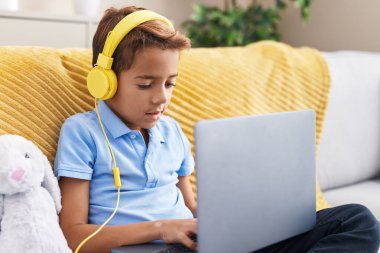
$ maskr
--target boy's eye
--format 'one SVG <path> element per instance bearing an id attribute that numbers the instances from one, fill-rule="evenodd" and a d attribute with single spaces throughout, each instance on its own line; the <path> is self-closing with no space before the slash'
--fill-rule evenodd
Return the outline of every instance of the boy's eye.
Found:
<path id="1" fill-rule="evenodd" d="M 169 88 L 176 86 L 174 83 L 166 83 L 166 87 Z"/>
<path id="2" fill-rule="evenodd" d="M 149 84 L 140 84 L 142 85 L 137 85 L 139 89 L 143 90 L 146 89 L 150 88 L 152 86 Z"/>

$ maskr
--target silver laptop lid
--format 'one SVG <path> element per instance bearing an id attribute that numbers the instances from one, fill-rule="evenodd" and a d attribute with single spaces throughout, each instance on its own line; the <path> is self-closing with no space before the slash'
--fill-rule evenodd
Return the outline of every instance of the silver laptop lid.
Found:
<path id="1" fill-rule="evenodd" d="M 232 252 L 236 253 L 253 251 L 311 229 L 315 223 L 315 120 L 315 112 L 310 110 L 263 115 L 202 121 L 196 124 L 195 132 L 198 202 L 198 244 L 200 253 L 209 253 Z"/>

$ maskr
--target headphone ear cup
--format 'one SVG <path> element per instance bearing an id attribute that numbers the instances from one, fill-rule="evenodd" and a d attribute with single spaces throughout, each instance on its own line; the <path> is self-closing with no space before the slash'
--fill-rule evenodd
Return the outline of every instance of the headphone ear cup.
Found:
<path id="1" fill-rule="evenodd" d="M 118 86 L 118 82 L 117 77 L 114 71 L 112 70 L 107 70 L 107 74 L 109 82 L 109 91 L 107 95 L 105 96 L 104 100 L 111 98 L 114 96 L 117 90 Z"/>
<path id="2" fill-rule="evenodd" d="M 105 100 L 113 97 L 117 90 L 117 79 L 116 75 L 112 69 L 104 69 L 98 66 L 96 66 L 88 73 L 87 78 L 87 87 L 89 91 L 92 96 L 98 99 Z"/>

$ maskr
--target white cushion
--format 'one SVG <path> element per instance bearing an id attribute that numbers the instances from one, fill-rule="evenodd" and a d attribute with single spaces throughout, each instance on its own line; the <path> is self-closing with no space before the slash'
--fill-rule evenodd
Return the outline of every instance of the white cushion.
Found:
<path id="1" fill-rule="evenodd" d="M 323 53 L 328 65 L 331 76 L 331 88 L 324 126 L 322 133 L 319 154 L 317 162 L 318 175 L 322 190 L 325 190 L 351 184 L 372 178 L 380 174 L 380 53 L 356 52 L 345 51 L 347 52 L 339 52 Z"/>
<path id="2" fill-rule="evenodd" d="M 374 180 L 370 180 L 349 186 L 344 187 L 330 190 L 324 192 L 324 195 L 328 202 L 333 206 L 335 206 L 354 203 L 361 204 L 369 208 L 380 222 L 380 203 L 379 199 L 380 187 L 380 178 Z"/>

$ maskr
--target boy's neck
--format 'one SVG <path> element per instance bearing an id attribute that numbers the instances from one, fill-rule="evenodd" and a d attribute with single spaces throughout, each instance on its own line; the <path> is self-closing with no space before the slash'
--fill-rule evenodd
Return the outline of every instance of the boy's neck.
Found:
<path id="1" fill-rule="evenodd" d="M 149 140 L 149 134 L 147 129 L 144 129 L 142 127 L 140 131 L 144 139 L 144 141 L 146 145 L 147 146 L 148 146 Z"/>

